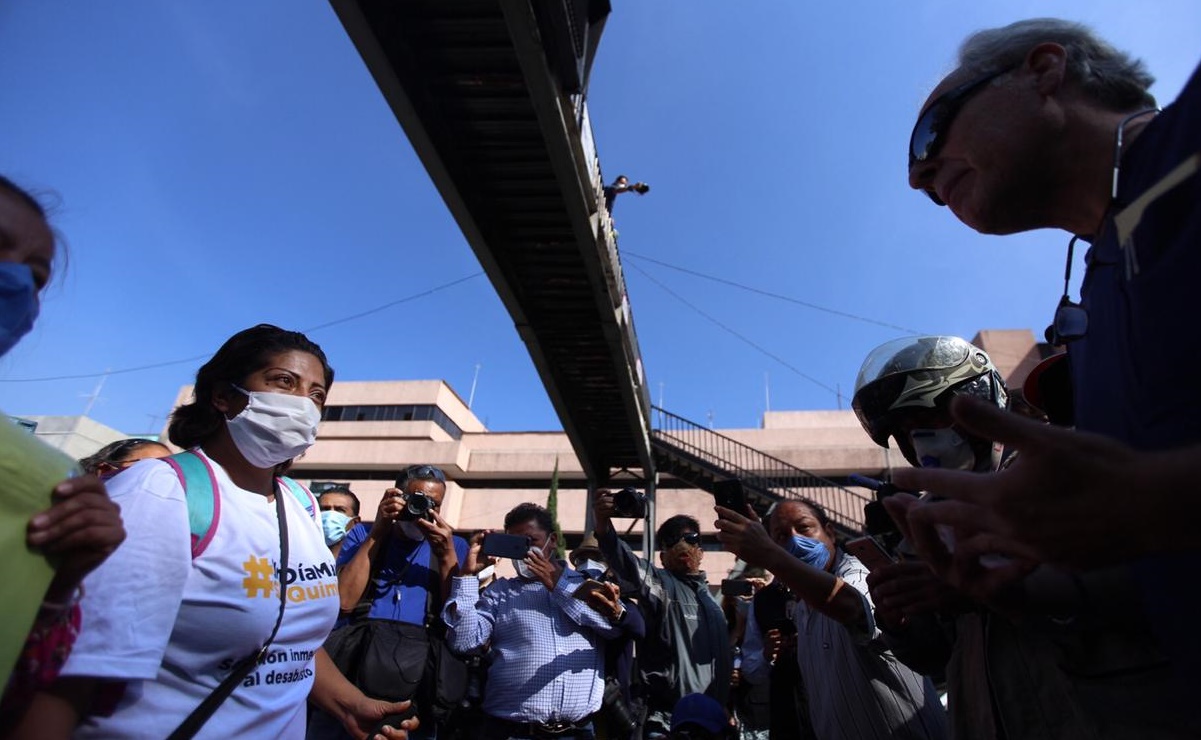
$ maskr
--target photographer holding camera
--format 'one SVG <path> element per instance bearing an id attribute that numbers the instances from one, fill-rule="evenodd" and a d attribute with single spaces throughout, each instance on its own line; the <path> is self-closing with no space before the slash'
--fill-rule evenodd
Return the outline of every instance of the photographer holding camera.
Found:
<path id="1" fill-rule="evenodd" d="M 434 737 L 432 732 L 446 717 L 433 714 L 435 709 L 445 710 L 443 694 L 456 688 L 438 685 L 438 667 L 443 664 L 440 614 L 452 577 L 467 558 L 468 545 L 438 514 L 446 489 L 445 473 L 432 465 L 412 465 L 399 474 L 396 487 L 387 490 L 370 529 L 356 526 L 346 537 L 338 558 L 341 611 L 350 615 L 350 624 L 334 632 L 326 646 L 347 677 L 369 696 L 413 698 L 422 723 L 414 737 Z M 340 662 L 338 652 L 331 646 L 339 639 L 362 648 L 355 651 L 349 644 L 343 652 L 358 659 Z M 311 732 L 309 738 L 337 736 Z"/>
<path id="2" fill-rule="evenodd" d="M 617 194 L 632 191 L 644 196 L 649 191 L 650 187 L 645 182 L 630 183 L 628 177 L 624 175 L 619 175 L 611 185 L 607 186 L 603 189 L 606 207 L 611 216 Z"/>
<path id="3" fill-rule="evenodd" d="M 723 705 L 727 702 L 732 671 L 732 652 L 728 637 L 725 616 L 709 590 L 707 575 L 699 569 L 703 555 L 698 522 L 688 515 L 677 515 L 666 520 L 657 531 L 662 568 L 653 567 L 648 561 L 640 558 L 619 538 L 610 521 L 615 517 L 645 516 L 645 497 L 633 488 L 615 493 L 598 489 L 593 504 L 596 537 L 611 571 L 618 577 L 625 592 L 636 592 L 646 625 L 647 638 L 638 644 L 638 665 L 647 706 L 644 738 L 666 737 L 670 733 L 672 709 L 680 698 L 691 693 L 706 693 Z"/>

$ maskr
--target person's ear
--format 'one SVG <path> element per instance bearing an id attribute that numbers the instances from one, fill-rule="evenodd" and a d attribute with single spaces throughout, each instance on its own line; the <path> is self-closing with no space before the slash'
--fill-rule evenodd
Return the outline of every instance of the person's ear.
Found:
<path id="1" fill-rule="evenodd" d="M 227 383 L 223 383 L 219 388 L 214 389 L 211 395 L 211 404 L 228 419 L 234 417 L 243 410 L 248 400 L 245 395 L 235 389 Z"/>
<path id="2" fill-rule="evenodd" d="M 102 477 L 118 472 L 119 468 L 111 463 L 105 462 L 99 462 L 96 467 L 96 473 L 97 477 Z"/>
<path id="3" fill-rule="evenodd" d="M 1049 41 L 1036 46 L 1027 54 L 1024 65 L 1035 75 L 1036 90 L 1042 95 L 1047 96 L 1052 95 L 1060 91 L 1066 79 L 1066 73 L 1067 53 L 1063 46 Z"/>

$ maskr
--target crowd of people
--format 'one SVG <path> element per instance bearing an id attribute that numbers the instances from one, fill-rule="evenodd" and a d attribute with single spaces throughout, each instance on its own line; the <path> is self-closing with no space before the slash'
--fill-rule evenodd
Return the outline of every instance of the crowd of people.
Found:
<path id="1" fill-rule="evenodd" d="M 322 349 L 300 333 L 262 324 L 235 334 L 197 371 L 192 401 L 174 410 L 166 444 L 125 439 L 82 461 L 78 476 L 27 470 L 33 461 L 0 447 L 0 462 L 20 480 L 44 480 L 44 508 L 26 523 L 25 544 L 55 567 L 4 690 L 0 737 L 506 738 L 1178 738 L 1201 736 L 1201 716 L 1191 704 L 1201 643 L 1191 622 L 1199 544 L 1194 530 L 1201 396 L 1191 392 L 1191 329 L 1172 318 L 1182 306 L 1180 288 L 1201 264 L 1201 77 L 1195 74 L 1174 104 L 1158 109 L 1143 65 L 1076 23 L 1038 18 L 974 34 L 963 44 L 957 65 L 922 105 L 909 144 L 909 183 L 974 230 L 1001 235 L 1051 226 L 1091 243 L 1081 301 L 1061 300 L 1047 339 L 1066 348 L 1069 386 L 1026 395 L 1008 387 L 986 353 L 955 336 L 905 337 L 878 347 L 862 363 L 852 405 L 866 433 L 880 446 L 895 445 L 912 467 L 892 472 L 893 494 L 879 499 L 889 530 L 842 543 L 822 506 L 800 498 L 781 501 L 762 520 L 750 507 L 672 516 L 657 526 L 658 565 L 632 551 L 614 527 L 615 495 L 602 487 L 592 497 L 594 532 L 564 561 L 553 515 L 538 503 L 523 503 L 505 514 L 503 532 L 456 533 L 440 512 L 447 476 L 431 464 L 405 466 L 367 523 L 349 486 L 312 493 L 287 476 L 292 461 L 312 445 L 334 372 Z M 0 355 L 32 327 L 59 248 L 41 205 L 19 186 L 0 177 Z M 703 570 L 702 525 L 715 512 L 719 541 L 746 566 L 721 604 Z M 515 576 L 496 577 L 500 557 L 511 559 Z"/>

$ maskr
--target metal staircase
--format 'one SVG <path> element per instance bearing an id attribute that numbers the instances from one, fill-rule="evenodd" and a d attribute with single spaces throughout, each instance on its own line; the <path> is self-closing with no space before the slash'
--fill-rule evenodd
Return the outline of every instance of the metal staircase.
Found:
<path id="1" fill-rule="evenodd" d="M 698 488 L 711 492 L 715 483 L 735 478 L 740 479 L 753 507 L 761 511 L 772 503 L 790 499 L 802 499 L 820 504 L 827 512 L 837 529 L 846 535 L 861 534 L 863 530 L 863 506 L 872 499 L 751 447 L 658 407 L 652 407 L 651 445 L 658 472 L 669 474 Z"/>

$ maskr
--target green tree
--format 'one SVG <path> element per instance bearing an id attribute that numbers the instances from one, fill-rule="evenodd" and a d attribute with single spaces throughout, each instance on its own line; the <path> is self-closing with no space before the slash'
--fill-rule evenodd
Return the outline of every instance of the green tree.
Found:
<path id="1" fill-rule="evenodd" d="M 557 456 L 556 458 L 550 485 L 547 505 L 553 524 L 553 532 L 557 544 L 556 553 L 556 559 L 565 559 L 566 549 L 557 511 L 558 503 L 559 469 Z"/>

